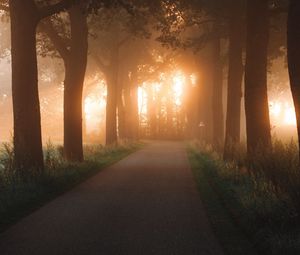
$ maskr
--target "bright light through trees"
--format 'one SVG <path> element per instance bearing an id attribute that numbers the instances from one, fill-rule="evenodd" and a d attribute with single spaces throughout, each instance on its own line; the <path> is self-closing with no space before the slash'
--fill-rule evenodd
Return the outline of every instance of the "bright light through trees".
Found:
<path id="1" fill-rule="evenodd" d="M 295 126 L 296 124 L 296 119 L 295 110 L 291 100 L 282 100 L 278 99 L 270 102 L 270 115 L 272 124 L 276 126 Z"/>

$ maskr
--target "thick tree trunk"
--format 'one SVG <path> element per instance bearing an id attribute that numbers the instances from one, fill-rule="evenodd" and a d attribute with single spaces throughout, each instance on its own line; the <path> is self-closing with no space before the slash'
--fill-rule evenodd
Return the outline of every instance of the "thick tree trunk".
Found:
<path id="1" fill-rule="evenodd" d="M 131 105 L 130 88 L 131 88 L 130 83 L 129 77 L 127 72 L 126 75 L 124 77 L 124 105 L 125 103 L 124 111 L 125 115 L 124 120 L 125 137 L 128 139 L 132 139 L 132 135 L 130 127 L 130 123 L 131 107 L 132 109 Z"/>
<path id="2" fill-rule="evenodd" d="M 67 160 L 72 161 L 83 161 L 82 120 L 82 97 L 84 80 L 87 64 L 88 42 L 88 30 L 86 16 L 82 11 L 79 6 L 73 6 L 69 12 L 71 23 L 71 44 L 69 57 L 66 61 L 65 65 L 66 69 L 65 71 L 64 104 L 64 155 Z"/>
<path id="3" fill-rule="evenodd" d="M 229 49 L 229 63 L 228 86 L 227 107 L 226 128 L 225 137 L 224 158 L 225 160 L 232 159 L 235 153 L 234 150 L 235 146 L 240 143 L 241 112 L 242 87 L 243 71 L 244 71 L 243 64 L 243 51 L 244 37 L 243 10 L 243 6 L 242 1 L 239 1 L 232 6 L 232 13 L 230 19 L 230 31 L 229 38 L 230 42 Z"/>
<path id="4" fill-rule="evenodd" d="M 137 140 L 139 136 L 139 118 L 138 99 L 138 85 L 137 72 L 135 69 L 132 73 L 131 78 L 131 89 L 130 87 L 131 93 L 131 109 L 130 113 L 131 121 L 130 129 L 131 129 L 132 138 L 135 140 Z"/>
<path id="5" fill-rule="evenodd" d="M 153 97 L 153 91 L 151 87 L 147 89 L 148 100 L 147 101 L 147 115 L 149 130 L 149 136 L 152 140 L 153 139 L 157 138 L 157 131 L 158 127 L 157 122 L 157 114 L 156 105 Z"/>
<path id="6" fill-rule="evenodd" d="M 199 118 L 198 116 L 199 121 L 198 126 L 199 124 L 199 132 L 198 136 L 200 140 L 208 144 L 212 144 L 212 139 L 213 135 L 212 128 L 213 125 L 212 120 L 212 107 L 206 107 L 212 105 L 213 75 L 213 66 L 211 62 L 211 56 L 204 55 L 200 55 L 200 65 L 199 69 L 201 70 L 201 81 L 199 84 L 200 101 L 199 102 Z"/>
<path id="7" fill-rule="evenodd" d="M 14 142 L 15 164 L 18 170 L 24 172 L 23 174 L 27 176 L 29 171 L 40 172 L 44 168 L 43 159 L 41 132 L 41 122 L 38 89 L 38 78 L 36 48 L 36 28 L 38 19 L 35 5 L 33 1 L 15 1 L 11 0 L 9 3 L 10 7 L 11 27 L 11 34 L 12 74 L 12 90 L 14 121 Z"/>
<path id="8" fill-rule="evenodd" d="M 252 153 L 259 145 L 263 150 L 271 147 L 271 137 L 269 112 L 267 90 L 267 63 L 269 34 L 269 0 L 248 0 L 247 5 L 247 54 L 245 72 L 245 100 L 246 122 L 247 142 L 248 154 L 250 157 Z"/>
<path id="9" fill-rule="evenodd" d="M 113 65 L 113 66 L 106 76 L 107 86 L 107 96 L 106 117 L 106 145 L 112 145 L 117 143 L 117 100 L 118 102 L 117 95 L 117 73 L 115 69 L 113 69 L 117 67 Z"/>
<path id="10" fill-rule="evenodd" d="M 290 0 L 289 14 L 288 21 L 288 61 L 290 80 L 295 109 L 296 110 L 297 126 L 298 135 L 299 139 L 298 138 L 299 148 L 300 148 L 300 0 Z M 300 157 L 300 150 L 299 151 L 299 159 Z"/>
<path id="11" fill-rule="evenodd" d="M 122 139 L 128 139 L 127 125 L 126 120 L 127 116 L 126 107 L 127 107 L 125 99 L 126 88 L 125 81 L 126 83 L 126 79 L 123 74 L 121 76 L 120 74 L 120 79 L 118 79 L 118 83 L 117 88 L 118 86 L 117 92 L 118 96 L 118 107 L 117 105 L 118 113 L 118 128 L 119 138 Z"/>
<path id="12" fill-rule="evenodd" d="M 200 109 L 200 103 L 199 105 L 200 99 L 199 101 L 200 97 L 199 87 L 193 87 L 191 83 L 192 82 L 187 82 L 186 87 L 184 103 L 185 113 L 186 111 L 186 137 L 189 139 L 196 139 L 194 138 L 200 137 L 198 133 L 199 129 L 199 125 L 200 113 L 199 115 Z"/>
<path id="13" fill-rule="evenodd" d="M 223 146 L 224 138 L 224 125 L 223 102 L 223 71 L 221 59 L 221 41 L 220 37 L 216 35 L 212 42 L 213 50 L 213 63 L 214 67 L 213 76 L 213 94 L 212 98 L 213 120 L 213 144 L 215 148 L 219 150 Z"/>

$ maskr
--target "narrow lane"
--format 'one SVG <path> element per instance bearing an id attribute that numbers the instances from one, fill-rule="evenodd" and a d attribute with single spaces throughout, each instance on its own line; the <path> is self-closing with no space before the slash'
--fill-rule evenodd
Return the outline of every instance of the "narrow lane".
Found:
<path id="1" fill-rule="evenodd" d="M 46 205 L 34 213 L 22 220 L 0 236 L 0 254 L 27 255 L 69 255 L 86 254 L 121 255 L 150 254 L 175 255 L 179 254 L 190 255 L 223 254 L 220 247 L 213 234 L 204 211 L 189 165 L 184 145 L 177 142 L 154 142 L 123 160 L 101 172 L 94 177 Z"/>

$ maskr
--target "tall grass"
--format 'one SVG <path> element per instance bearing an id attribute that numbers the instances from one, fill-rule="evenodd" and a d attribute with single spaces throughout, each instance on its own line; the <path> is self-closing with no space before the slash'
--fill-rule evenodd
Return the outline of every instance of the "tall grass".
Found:
<path id="1" fill-rule="evenodd" d="M 211 147 L 195 142 L 191 146 L 191 151 L 203 167 L 199 171 L 203 171 L 209 181 L 221 198 L 234 219 L 237 220 L 242 229 L 252 237 L 255 244 L 262 252 L 262 254 L 300 254 L 300 171 L 298 159 L 298 150 L 297 146 L 293 141 L 288 144 L 285 144 L 279 141 L 275 141 L 272 150 L 263 153 L 259 149 L 255 153 L 254 160 L 248 161 L 244 149 L 234 150 L 239 152 L 234 161 L 230 162 L 224 162 L 219 155 L 212 150 Z"/>

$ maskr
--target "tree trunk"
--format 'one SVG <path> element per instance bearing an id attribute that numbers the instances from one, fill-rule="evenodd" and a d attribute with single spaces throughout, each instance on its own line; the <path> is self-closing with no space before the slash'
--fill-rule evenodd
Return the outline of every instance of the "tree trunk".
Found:
<path id="1" fill-rule="evenodd" d="M 126 103 L 125 98 L 126 89 L 125 82 L 126 82 L 123 73 L 118 80 L 117 90 L 118 98 L 118 103 L 117 107 L 118 111 L 118 128 L 119 138 L 122 139 L 127 139 L 128 137 L 127 130 L 127 126 L 126 119 L 127 115 L 125 101 Z"/>
<path id="2" fill-rule="evenodd" d="M 224 127 L 223 104 L 223 71 L 221 59 L 221 38 L 217 35 L 213 40 L 212 44 L 213 48 L 213 62 L 214 66 L 213 77 L 213 95 L 212 99 L 213 119 L 213 144 L 215 148 L 219 150 L 222 147 L 224 139 Z M 216 28 L 217 34 L 218 32 Z"/>
<path id="3" fill-rule="evenodd" d="M 158 127 L 157 122 L 157 116 L 156 103 L 154 99 L 153 90 L 150 86 L 149 88 L 148 86 L 147 91 L 148 98 L 147 103 L 147 117 L 149 132 L 149 137 L 152 139 L 156 139 L 157 137 L 157 131 Z"/>
<path id="4" fill-rule="evenodd" d="M 201 82 L 199 82 L 199 93 L 201 94 L 199 104 L 199 118 L 198 116 L 199 121 L 198 126 L 199 124 L 199 132 L 198 137 L 199 135 L 200 140 L 208 144 L 212 144 L 213 138 L 212 140 L 213 134 L 212 129 L 213 125 L 212 120 L 212 107 L 207 107 L 212 105 L 213 81 L 213 66 L 211 56 L 205 55 L 199 55 L 200 62 L 199 63 L 199 68 L 201 71 Z"/>
<path id="5" fill-rule="evenodd" d="M 298 137 L 300 137 L 300 52 L 299 48 L 300 44 L 300 0 L 290 0 L 289 12 L 288 23 L 288 61 L 290 80 L 291 88 L 296 112 L 297 124 Z M 300 138 L 298 138 L 299 148 L 300 148 Z M 299 151 L 299 159 L 300 157 L 300 150 Z"/>
<path id="6" fill-rule="evenodd" d="M 86 16 L 82 11 L 79 6 L 73 6 L 69 12 L 71 24 L 71 44 L 69 57 L 66 62 L 65 65 L 64 101 L 64 155 L 67 160 L 72 161 L 83 161 L 82 120 L 82 97 L 84 81 L 87 63 L 88 43 L 88 30 Z"/>
<path id="7" fill-rule="evenodd" d="M 126 74 L 124 77 L 124 99 L 124 105 L 125 103 L 124 111 L 125 115 L 124 119 L 124 123 L 125 127 L 124 126 L 125 132 L 125 137 L 128 139 L 132 139 L 132 136 L 130 126 L 131 108 L 132 108 L 131 104 L 130 89 L 131 89 L 130 82 L 128 75 L 128 72 L 126 72 Z"/>
<path id="8" fill-rule="evenodd" d="M 131 89 L 130 87 L 131 93 L 131 109 L 130 113 L 131 121 L 131 125 L 130 125 L 132 137 L 135 140 L 137 140 L 139 136 L 139 118 L 138 99 L 138 87 L 137 70 L 135 70 L 132 72 L 131 79 Z"/>
<path id="9" fill-rule="evenodd" d="M 184 99 L 184 106 L 186 114 L 186 137 L 189 139 L 194 139 L 198 137 L 200 137 L 198 133 L 199 129 L 199 122 L 200 116 L 199 118 L 200 107 L 200 103 L 199 105 L 200 99 L 199 101 L 200 97 L 199 87 L 193 87 L 192 83 L 188 81 L 186 85 L 186 87 Z"/>
<path id="10" fill-rule="evenodd" d="M 32 1 L 15 1 L 11 0 L 9 3 L 10 7 L 11 27 L 11 38 L 12 70 L 12 92 L 14 120 L 14 142 L 15 164 L 18 170 L 24 173 L 22 175 L 28 175 L 28 171 L 34 171 L 34 175 L 44 169 L 43 157 L 41 131 L 41 122 L 38 89 L 38 75 L 37 66 L 36 43 L 36 28 L 38 20 L 35 3 Z"/>
<path id="11" fill-rule="evenodd" d="M 112 145 L 117 143 L 117 100 L 118 102 L 117 95 L 117 73 L 115 68 L 118 68 L 114 65 L 113 64 L 106 76 L 107 84 L 107 96 L 106 117 L 106 145 Z"/>
<path id="12" fill-rule="evenodd" d="M 260 146 L 263 150 L 271 147 L 271 137 L 269 112 L 267 90 L 267 63 L 269 34 L 269 0 L 248 0 L 247 11 L 247 54 L 245 72 L 245 103 L 246 121 L 247 143 L 248 154 L 249 156 Z"/>
<path id="13" fill-rule="evenodd" d="M 230 42 L 229 49 L 229 63 L 228 86 L 227 107 L 226 128 L 225 137 L 224 158 L 225 160 L 232 159 L 235 153 L 234 150 L 235 146 L 240 143 L 241 112 L 242 87 L 243 71 L 243 45 L 244 41 L 243 6 L 242 1 L 237 1 L 232 7 L 232 11 L 230 19 L 230 31 L 229 38 Z"/>

